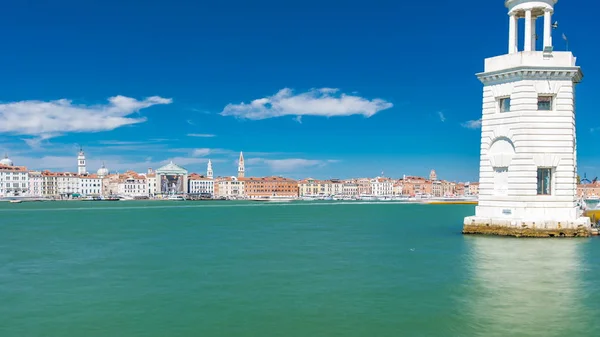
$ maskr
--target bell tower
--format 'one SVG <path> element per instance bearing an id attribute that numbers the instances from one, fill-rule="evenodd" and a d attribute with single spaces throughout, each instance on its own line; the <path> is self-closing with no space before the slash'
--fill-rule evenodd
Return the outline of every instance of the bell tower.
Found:
<path id="1" fill-rule="evenodd" d="M 238 178 L 244 178 L 245 176 L 245 167 L 243 154 L 241 151 L 240 154 L 238 162 Z"/>
<path id="2" fill-rule="evenodd" d="M 209 160 L 207 166 L 207 178 L 212 179 L 213 177 L 213 172 L 212 163 L 210 159 Z"/>
<path id="3" fill-rule="evenodd" d="M 78 175 L 82 175 L 87 174 L 86 167 L 86 161 L 85 154 L 82 148 L 81 147 L 78 156 Z"/>
<path id="4" fill-rule="evenodd" d="M 476 74 L 483 85 L 482 125 L 480 151 L 480 177 L 479 200 L 475 215 L 464 219 L 463 234 L 489 234 L 523 236 L 576 236 L 589 234 L 590 220 L 582 216 L 582 212 L 577 204 L 576 177 L 575 86 L 582 80 L 583 74 L 572 53 L 568 51 L 555 51 L 552 42 L 552 16 L 557 0 L 508 0 L 504 2 L 508 10 L 509 21 L 508 54 L 485 59 L 484 72 Z M 538 18 L 544 18 L 544 47 L 542 51 L 536 50 L 536 40 L 535 23 Z M 518 19 L 524 19 L 524 50 L 518 51 Z"/>

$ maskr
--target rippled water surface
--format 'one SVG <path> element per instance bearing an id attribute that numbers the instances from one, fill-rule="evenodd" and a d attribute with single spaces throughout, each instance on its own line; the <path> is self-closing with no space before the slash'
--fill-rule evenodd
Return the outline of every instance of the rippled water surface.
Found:
<path id="1" fill-rule="evenodd" d="M 599 328 L 600 297 L 594 289 L 600 280 L 599 239 L 515 239 L 461 236 L 462 218 L 475 212 L 472 205 L 411 205 L 392 203 L 300 203 L 280 204 L 211 202 L 51 202 L 45 203 L 0 204 L 0 337 L 140 336 L 558 336 L 597 336 Z"/>

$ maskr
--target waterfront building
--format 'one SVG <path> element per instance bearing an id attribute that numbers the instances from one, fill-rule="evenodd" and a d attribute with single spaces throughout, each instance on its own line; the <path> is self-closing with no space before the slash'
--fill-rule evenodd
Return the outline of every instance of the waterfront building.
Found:
<path id="1" fill-rule="evenodd" d="M 27 168 L 23 166 L 15 166 L 13 162 L 5 155 L 4 159 L 0 160 L 0 197 L 15 196 L 23 196 L 28 195 L 29 189 L 29 174 Z"/>
<path id="2" fill-rule="evenodd" d="M 361 195 L 371 195 L 372 193 L 371 179 L 367 178 L 360 178 L 355 180 L 356 185 L 357 183 L 358 194 Z"/>
<path id="3" fill-rule="evenodd" d="M 120 178 L 121 178 L 119 174 L 110 174 L 102 178 L 102 195 L 106 197 L 114 196 L 118 194 L 119 188 Z"/>
<path id="4" fill-rule="evenodd" d="M 438 180 L 437 179 L 437 176 L 436 171 L 432 169 L 430 172 L 429 179 L 429 180 L 434 181 Z"/>
<path id="5" fill-rule="evenodd" d="M 238 178 L 244 178 L 245 176 L 245 164 L 243 154 L 241 151 L 240 154 L 238 162 Z"/>
<path id="6" fill-rule="evenodd" d="M 43 197 L 50 198 L 54 198 L 58 197 L 57 174 L 58 173 L 47 171 L 42 171 L 42 193 Z"/>
<path id="7" fill-rule="evenodd" d="M 96 174 L 86 175 L 79 175 L 79 193 L 83 196 L 98 196 L 102 195 L 102 177 Z"/>
<path id="8" fill-rule="evenodd" d="M 358 184 L 356 183 L 352 180 L 345 180 L 343 183 L 342 190 L 342 194 L 343 196 L 352 197 L 358 196 Z"/>
<path id="9" fill-rule="evenodd" d="M 579 198 L 590 199 L 600 199 L 600 182 L 596 180 L 593 180 L 595 181 L 579 184 L 577 187 L 577 195 Z"/>
<path id="10" fill-rule="evenodd" d="M 65 172 L 56 173 L 56 193 L 60 198 L 64 199 L 68 199 L 79 196 L 80 192 L 79 180 L 79 176 L 75 173 Z"/>
<path id="11" fill-rule="evenodd" d="M 330 187 L 331 185 L 330 191 L 331 189 L 331 194 L 329 195 L 336 195 L 340 196 L 343 195 L 343 190 L 344 182 L 338 179 L 332 179 L 329 181 Z"/>
<path id="12" fill-rule="evenodd" d="M 576 146 L 574 89 L 583 77 L 580 67 L 576 65 L 576 59 L 570 51 L 557 51 L 553 48 L 551 19 L 557 0 L 507 0 L 505 4 L 509 12 L 509 41 L 507 54 L 486 59 L 484 72 L 477 75 L 483 86 L 483 95 L 480 170 L 479 202 L 474 216 L 465 218 L 463 233 L 514 233 L 519 236 L 524 228 L 543 235 L 545 230 L 560 229 L 562 235 L 580 233 L 564 229 L 590 228 L 590 219 L 582 216 L 577 204 L 576 187 Z M 537 50 L 535 26 L 538 18 L 543 18 L 543 50 Z M 525 19 L 524 50 L 518 51 L 518 19 Z"/>
<path id="13" fill-rule="evenodd" d="M 391 196 L 393 193 L 393 187 L 394 183 L 392 179 L 383 177 L 377 177 L 373 179 L 372 178 L 371 182 L 371 194 L 375 196 Z"/>
<path id="14" fill-rule="evenodd" d="M 443 196 L 453 196 L 457 194 L 457 189 L 456 191 L 457 185 L 455 182 L 451 182 L 447 181 L 443 180 L 445 181 L 442 181 Z"/>
<path id="15" fill-rule="evenodd" d="M 153 168 L 149 168 L 147 173 L 146 175 L 146 179 L 148 186 L 148 196 L 152 198 L 156 196 L 157 189 L 156 174 L 152 169 Z"/>
<path id="16" fill-rule="evenodd" d="M 119 175 L 118 182 L 117 190 L 117 194 L 121 196 L 132 197 L 148 197 L 148 190 L 147 185 L 146 176 L 137 173 L 132 171 L 128 171 L 123 174 Z"/>
<path id="17" fill-rule="evenodd" d="M 29 184 L 29 196 L 34 197 L 38 197 L 38 198 L 43 196 L 43 181 L 42 172 L 38 171 L 30 171 L 28 172 L 29 178 L 28 180 Z"/>
<path id="18" fill-rule="evenodd" d="M 289 197 L 294 198 L 298 197 L 298 182 L 289 178 L 277 177 L 265 177 L 259 178 L 252 177 L 248 178 L 243 178 L 244 184 L 244 193 L 247 198 L 254 199 L 274 196 L 283 197 Z"/>
<path id="19" fill-rule="evenodd" d="M 468 195 L 475 196 L 479 194 L 479 183 L 477 182 L 469 182 L 465 189 L 465 194 L 466 196 L 468 192 Z"/>
<path id="20" fill-rule="evenodd" d="M 444 196 L 444 185 L 442 181 L 438 180 L 433 180 L 431 181 L 432 187 L 432 196 L 435 197 L 440 197 Z"/>
<path id="21" fill-rule="evenodd" d="M 196 196 L 201 196 L 214 197 L 214 180 L 208 177 L 194 173 L 193 173 L 188 176 L 188 181 L 189 185 L 188 190 L 188 194 Z"/>
<path id="22" fill-rule="evenodd" d="M 86 165 L 86 161 L 85 154 L 82 148 L 80 148 L 80 149 L 77 160 L 78 160 L 78 175 L 82 175 L 87 174 Z"/>
<path id="23" fill-rule="evenodd" d="M 233 177 L 218 177 L 216 180 L 215 178 L 214 189 L 216 197 L 220 198 L 224 198 L 239 199 L 245 198 L 244 185 L 244 180 L 237 177 L 231 176 Z"/>
<path id="24" fill-rule="evenodd" d="M 298 181 L 298 189 L 300 197 L 309 196 L 314 196 L 325 195 L 326 190 L 325 185 L 322 181 L 311 178 L 307 178 L 302 180 Z"/>
<path id="25" fill-rule="evenodd" d="M 457 196 L 464 196 L 465 194 L 465 187 L 466 189 L 465 183 L 460 182 L 454 184 L 454 192 L 450 195 Z"/>
<path id="26" fill-rule="evenodd" d="M 393 188 L 393 195 L 398 196 L 404 195 L 403 194 L 403 183 L 404 183 L 403 179 L 399 179 L 399 180 L 394 181 Z"/>
<path id="27" fill-rule="evenodd" d="M 416 196 L 429 196 L 433 194 L 433 185 L 431 181 L 426 179 L 422 177 L 411 176 L 407 176 L 403 178 L 403 190 L 402 194 L 413 197 Z"/>
<path id="28" fill-rule="evenodd" d="M 175 164 L 171 161 L 170 163 L 156 170 L 156 195 L 164 196 L 176 194 L 177 195 L 187 193 L 188 181 L 188 171 L 184 168 Z"/>

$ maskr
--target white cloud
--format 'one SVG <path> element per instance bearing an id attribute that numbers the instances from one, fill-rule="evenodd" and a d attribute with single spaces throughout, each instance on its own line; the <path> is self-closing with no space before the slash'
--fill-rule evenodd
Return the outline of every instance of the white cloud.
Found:
<path id="1" fill-rule="evenodd" d="M 470 120 L 463 123 L 460 125 L 466 128 L 473 129 L 477 129 L 481 127 L 481 119 L 477 120 Z"/>
<path id="2" fill-rule="evenodd" d="M 287 173 L 309 168 L 317 167 L 321 167 L 331 163 L 339 162 L 336 160 L 316 160 L 296 158 L 282 159 L 249 158 L 248 157 L 245 161 L 246 164 L 251 166 L 264 164 L 268 166 L 273 172 Z"/>
<path id="3" fill-rule="evenodd" d="M 443 112 L 442 111 L 438 111 L 438 116 L 441 122 L 445 122 L 446 119 Z"/>
<path id="4" fill-rule="evenodd" d="M 248 104 L 244 103 L 236 104 L 228 104 L 221 113 L 221 115 L 257 120 L 283 116 L 308 116 L 306 115 L 331 117 L 339 116 L 362 115 L 366 117 L 370 117 L 383 110 L 392 108 L 394 104 L 378 98 L 371 100 L 358 96 L 339 93 L 339 89 L 325 88 L 317 89 L 313 89 L 307 92 L 295 94 L 289 87 L 281 90 L 273 96 L 257 99 Z"/>
<path id="5" fill-rule="evenodd" d="M 186 135 L 189 137 L 194 137 L 205 138 L 209 138 L 216 137 L 216 135 L 212 134 L 203 134 L 191 133 Z"/>
<path id="6" fill-rule="evenodd" d="M 115 96 L 108 99 L 108 104 L 100 105 L 74 105 L 71 100 L 63 99 L 52 101 L 39 101 L 35 100 L 4 103 L 0 103 L 0 133 L 9 133 L 13 134 L 35 136 L 42 140 L 52 138 L 64 133 L 73 132 L 95 132 L 112 130 L 123 126 L 140 123 L 147 120 L 143 117 L 128 117 L 140 110 L 155 105 L 172 103 L 171 99 L 154 96 L 139 100 L 123 96 Z"/>
<path id="7" fill-rule="evenodd" d="M 199 149 L 194 149 L 192 153 L 192 156 L 197 157 L 202 157 L 207 155 L 211 153 L 212 152 L 211 149 L 207 148 L 197 148 Z"/>

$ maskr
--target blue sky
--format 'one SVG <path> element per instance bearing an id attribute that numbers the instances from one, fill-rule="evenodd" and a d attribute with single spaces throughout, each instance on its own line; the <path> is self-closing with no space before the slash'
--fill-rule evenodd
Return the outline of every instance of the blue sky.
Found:
<path id="1" fill-rule="evenodd" d="M 235 175 L 237 154 L 244 150 L 248 175 L 284 175 L 296 178 L 310 176 L 321 178 L 387 175 L 426 175 L 434 167 L 440 178 L 452 180 L 477 180 L 480 129 L 467 127 L 469 121 L 480 119 L 482 86 L 474 74 L 483 70 L 483 58 L 506 53 L 509 23 L 502 0 L 487 1 L 467 0 L 459 8 L 454 1 L 264 1 L 65 1 L 13 1 L 3 4 L 0 28 L 3 33 L 0 60 L 0 150 L 8 152 L 16 164 L 38 169 L 76 170 L 76 153 L 80 144 L 87 151 L 89 171 L 95 171 L 104 160 L 111 171 L 155 169 L 171 159 L 192 171 L 203 172 L 210 157 L 216 175 Z M 593 11 L 581 10 L 584 0 L 559 1 L 554 18 L 561 23 L 554 33 L 555 49 L 565 50 L 561 34 L 565 33 L 586 77 L 577 88 L 577 110 L 579 170 L 589 176 L 600 175 L 600 159 L 595 154 L 600 131 L 594 100 L 600 86 L 600 67 L 596 61 L 599 43 Z"/>

